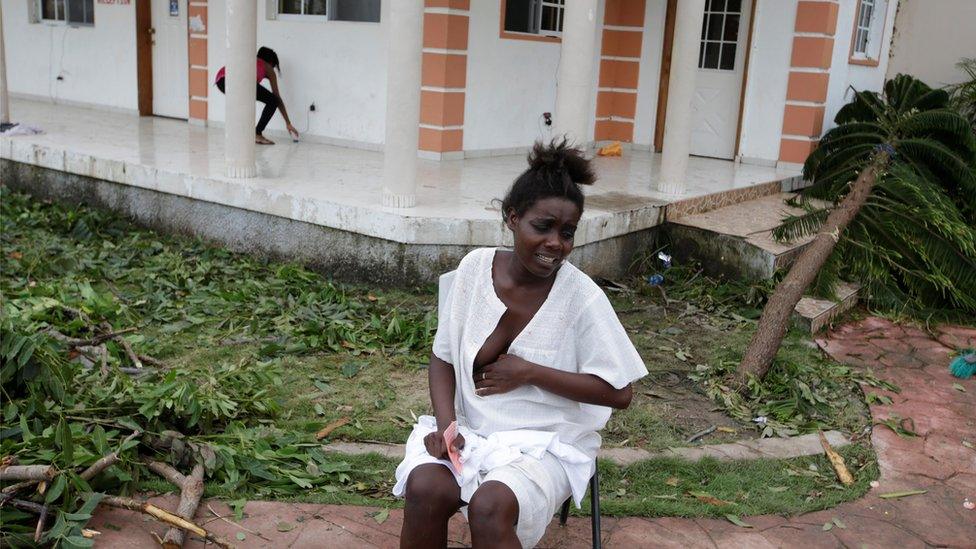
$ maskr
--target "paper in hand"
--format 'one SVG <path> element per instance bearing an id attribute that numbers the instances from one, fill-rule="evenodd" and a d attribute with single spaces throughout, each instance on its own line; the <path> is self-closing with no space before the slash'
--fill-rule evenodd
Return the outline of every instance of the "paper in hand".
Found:
<path id="1" fill-rule="evenodd" d="M 458 474 L 460 474 L 462 470 L 462 464 L 460 460 L 460 456 L 459 451 L 455 448 L 453 444 L 458 434 L 456 421 L 453 421 L 444 431 L 443 435 L 445 444 L 447 448 L 448 455 Z"/>

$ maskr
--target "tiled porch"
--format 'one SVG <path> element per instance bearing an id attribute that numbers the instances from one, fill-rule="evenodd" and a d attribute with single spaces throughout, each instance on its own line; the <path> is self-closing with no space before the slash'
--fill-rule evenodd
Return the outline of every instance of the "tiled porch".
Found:
<path id="1" fill-rule="evenodd" d="M 12 101 L 13 120 L 45 130 L 42 134 L 0 138 L 0 158 L 5 160 L 261 214 L 406 245 L 463 247 L 503 245 L 509 237 L 494 200 L 502 197 L 510 184 L 525 167 L 524 154 L 456 160 L 418 161 L 418 206 L 400 211 L 381 206 L 383 153 L 305 141 L 297 143 L 278 137 L 276 145 L 257 148 L 259 178 L 243 180 L 223 176 L 223 129 L 190 125 L 183 121 L 20 100 Z M 667 219 L 793 188 L 800 183 L 796 172 L 696 157 L 690 159 L 686 194 L 678 198 L 653 191 L 658 174 L 660 155 L 639 151 L 625 151 L 625 157 L 595 159 L 599 182 L 588 191 L 587 207 L 577 238 L 577 246 L 587 246 L 655 227 Z"/>

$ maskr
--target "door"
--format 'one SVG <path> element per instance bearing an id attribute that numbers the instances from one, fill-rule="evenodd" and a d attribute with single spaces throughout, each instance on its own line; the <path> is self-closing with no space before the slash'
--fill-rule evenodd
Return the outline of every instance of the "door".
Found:
<path id="1" fill-rule="evenodd" d="M 152 27 L 150 31 L 153 39 L 152 52 L 153 115 L 187 119 L 189 103 L 188 90 L 188 45 L 187 0 L 151 0 L 151 13 Z"/>
<path id="2" fill-rule="evenodd" d="M 707 0 L 701 35 L 696 91 L 692 99 L 692 123 L 691 154 L 716 158 L 731 159 L 734 155 L 747 44 L 751 0 Z"/>

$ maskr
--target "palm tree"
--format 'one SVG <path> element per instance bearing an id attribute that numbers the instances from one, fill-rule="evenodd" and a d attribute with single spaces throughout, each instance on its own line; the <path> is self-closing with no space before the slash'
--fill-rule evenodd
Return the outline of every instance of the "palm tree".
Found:
<path id="1" fill-rule="evenodd" d="M 827 132 L 803 166 L 804 177 L 814 183 L 794 201 L 807 209 L 805 213 L 785 219 L 774 235 L 785 240 L 815 233 L 813 241 L 804 250 L 770 298 L 735 376 L 742 387 L 750 377 L 762 378 L 771 366 L 798 301 L 819 274 L 821 286 L 829 286 L 843 273 L 863 283 L 873 303 L 915 313 L 949 307 L 976 313 L 976 142 L 967 120 L 948 107 L 949 96 L 944 90 L 932 89 L 912 76 L 898 75 L 884 85 L 884 93 L 860 92 L 835 116 L 837 127 Z M 816 207 L 810 197 L 826 201 L 827 207 Z"/>

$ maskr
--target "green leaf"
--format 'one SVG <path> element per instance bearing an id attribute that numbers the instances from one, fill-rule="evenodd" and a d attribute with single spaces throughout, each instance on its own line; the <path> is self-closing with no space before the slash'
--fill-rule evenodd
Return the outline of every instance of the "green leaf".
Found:
<path id="1" fill-rule="evenodd" d="M 900 491 L 883 494 L 881 494 L 877 497 L 884 499 L 894 499 L 906 497 L 915 495 L 919 495 L 927 493 L 927 490 L 908 490 L 904 491 Z"/>
<path id="2" fill-rule="evenodd" d="M 952 388 L 958 391 L 962 392 L 966 392 L 966 390 L 961 384 L 957 383 L 952 383 Z"/>
<path id="3" fill-rule="evenodd" d="M 356 363 L 345 363 L 341 368 L 341 372 L 344 377 L 351 378 L 358 374 L 361 369 L 360 365 Z"/>
<path id="4" fill-rule="evenodd" d="M 829 531 L 833 529 L 834 525 L 832 522 L 828 522 L 823 524 L 822 529 L 824 531 Z"/>
<path id="5" fill-rule="evenodd" d="M 846 524 L 836 517 L 834 517 L 832 521 L 835 526 L 842 529 L 846 529 Z"/>
<path id="6" fill-rule="evenodd" d="M 745 528 L 754 528 L 751 524 L 746 523 L 740 519 L 737 515 L 731 514 L 726 514 L 725 517 L 728 521 L 740 527 Z"/>
<path id="7" fill-rule="evenodd" d="M 88 548 L 94 546 L 94 541 L 79 535 L 74 535 L 63 538 L 63 546 L 70 548 Z"/>
<path id="8" fill-rule="evenodd" d="M 70 424 L 62 417 L 59 421 L 56 432 L 55 439 L 55 443 L 61 450 L 61 462 L 65 468 L 74 467 L 74 451 L 73 436 L 70 428 Z"/>
<path id="9" fill-rule="evenodd" d="M 245 533 L 243 532 L 237 532 L 235 536 L 238 541 L 245 541 L 246 537 Z"/>
<path id="10" fill-rule="evenodd" d="M 67 484 L 67 480 L 64 474 L 61 474 L 57 476 L 52 484 L 45 494 L 45 503 L 50 504 L 56 501 L 63 493 Z"/>
<path id="11" fill-rule="evenodd" d="M 286 521 L 281 521 L 276 524 L 276 530 L 279 532 L 287 532 L 293 530 L 296 526 Z"/>
<path id="12" fill-rule="evenodd" d="M 389 509 L 382 509 L 373 515 L 374 520 L 379 524 L 383 524 L 389 517 Z"/>

